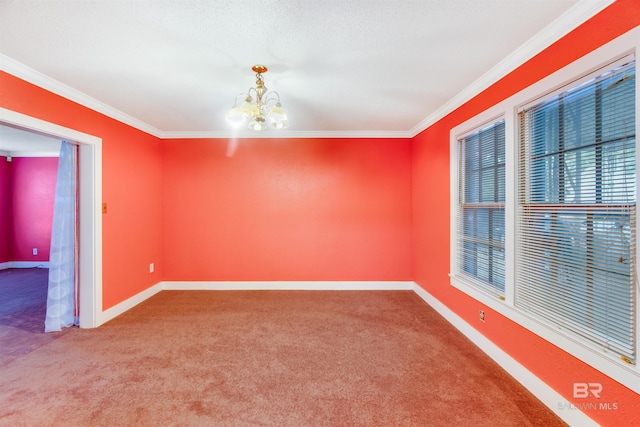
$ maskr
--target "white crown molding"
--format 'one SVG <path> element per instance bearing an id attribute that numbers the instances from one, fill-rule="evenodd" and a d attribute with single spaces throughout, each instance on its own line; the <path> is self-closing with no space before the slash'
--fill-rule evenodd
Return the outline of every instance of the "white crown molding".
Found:
<path id="1" fill-rule="evenodd" d="M 276 133 L 272 132 L 256 133 L 225 131 L 162 131 L 148 124 L 39 72 L 5 55 L 0 54 L 0 69 L 26 81 L 142 131 L 162 139 L 238 138 L 242 139 L 247 138 L 412 138 L 474 97 L 557 40 L 614 2 L 616 0 L 581 0 L 485 74 L 415 126 L 407 131 L 340 131 L 288 132 Z"/>
<path id="2" fill-rule="evenodd" d="M 4 71 L 30 83 L 98 112 L 142 131 L 158 137 L 161 131 L 154 127 L 125 113 L 79 91 L 71 87 L 33 69 L 5 55 L 0 53 L 0 70 Z"/>
<path id="3" fill-rule="evenodd" d="M 150 125 L 87 95 L 69 86 L 43 74 L 5 55 L 0 53 L 0 69 L 19 78 L 72 101 L 161 139 L 195 139 L 212 138 L 217 139 L 250 138 L 254 139 L 311 138 L 411 138 L 412 136 L 409 131 L 315 131 L 311 132 L 301 131 L 276 131 L 254 132 L 244 130 L 240 131 L 229 130 L 225 131 L 162 131 Z"/>
<path id="4" fill-rule="evenodd" d="M 13 151 L 6 154 L 2 154 L 4 153 L 0 151 L 0 155 L 4 155 L 7 157 L 17 158 L 22 157 L 54 157 L 58 158 L 60 155 L 59 151 Z"/>
<path id="5" fill-rule="evenodd" d="M 614 2 L 616 0 L 582 0 L 560 16 L 483 75 L 434 112 L 411 129 L 409 133 L 410 137 L 414 137 L 501 79 L 549 46 L 567 34 Z"/>
<path id="6" fill-rule="evenodd" d="M 408 139 L 412 137 L 409 131 L 272 131 L 256 132 L 244 131 L 170 131 L 160 132 L 157 136 L 162 139 L 204 139 L 208 138 L 215 139 L 245 139 L 249 138 L 254 139 L 289 139 L 293 138 L 298 139 L 325 138 L 343 138 L 356 139 L 360 138 L 371 139 L 391 138 L 392 139 Z"/>

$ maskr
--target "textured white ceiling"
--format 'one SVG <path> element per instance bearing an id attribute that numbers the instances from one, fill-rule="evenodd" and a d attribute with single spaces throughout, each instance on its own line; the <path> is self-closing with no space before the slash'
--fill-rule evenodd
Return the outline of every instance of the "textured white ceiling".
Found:
<path id="1" fill-rule="evenodd" d="M 84 103 L 161 137 L 190 136 L 232 136 L 224 117 L 238 93 L 246 91 L 256 81 L 250 66 L 259 63 L 270 67 L 265 76 L 267 88 L 278 91 L 292 126 L 280 136 L 407 136 L 419 132 L 423 123 L 467 90 L 498 78 L 496 65 L 514 68 L 513 59 L 519 54 L 525 58 L 579 23 L 571 21 L 598 11 L 611 0 L 250 0 L 220 1 L 215 0 L 87 1 L 76 0 L 18 1 L 0 0 L 0 69 L 40 82 L 52 79 L 63 84 L 61 93 L 70 93 Z"/>

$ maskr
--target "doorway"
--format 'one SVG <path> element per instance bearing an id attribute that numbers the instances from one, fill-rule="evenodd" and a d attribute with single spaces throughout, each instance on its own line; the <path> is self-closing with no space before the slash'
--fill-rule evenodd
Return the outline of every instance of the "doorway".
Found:
<path id="1" fill-rule="evenodd" d="M 0 107 L 0 125 L 12 127 L 72 142 L 78 144 L 79 186 L 79 292 L 80 296 L 79 303 L 80 312 L 79 321 L 81 328 L 91 328 L 96 327 L 103 323 L 102 312 L 102 222 L 101 211 L 102 189 L 102 142 L 100 138 L 9 110 Z"/>
<path id="2" fill-rule="evenodd" d="M 51 241 L 53 228 L 52 224 L 61 144 L 57 139 L 12 127 L 0 126 L 0 349 L 0 364 L 20 354 L 24 354 L 48 341 L 50 337 L 44 337 L 44 330 L 48 291 L 48 282 Z"/>

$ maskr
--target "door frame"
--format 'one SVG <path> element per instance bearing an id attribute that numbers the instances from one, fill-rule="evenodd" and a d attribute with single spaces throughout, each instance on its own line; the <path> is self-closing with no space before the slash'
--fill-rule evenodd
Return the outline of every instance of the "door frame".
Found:
<path id="1" fill-rule="evenodd" d="M 79 323 L 81 328 L 94 328 L 103 324 L 102 295 L 102 143 L 101 138 L 78 131 L 0 107 L 0 123 L 44 134 L 75 143 L 79 146 L 78 162 L 79 166 L 79 276 Z"/>

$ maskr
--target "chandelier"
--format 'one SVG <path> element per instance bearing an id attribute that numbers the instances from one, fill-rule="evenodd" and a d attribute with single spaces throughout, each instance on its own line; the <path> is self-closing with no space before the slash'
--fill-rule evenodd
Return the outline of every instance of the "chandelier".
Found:
<path id="1" fill-rule="evenodd" d="M 256 88 L 251 87 L 246 93 L 241 93 L 237 96 L 233 106 L 226 116 L 227 121 L 234 127 L 239 127 L 248 121 L 248 129 L 259 131 L 266 129 L 269 125 L 276 129 L 284 129 L 288 127 L 288 123 L 286 114 L 280 102 L 279 94 L 274 91 L 269 91 L 264 84 L 263 73 L 267 72 L 267 67 L 263 65 L 255 65 L 251 68 L 256 74 Z M 244 99 L 243 104 L 239 104 L 239 99 Z"/>

